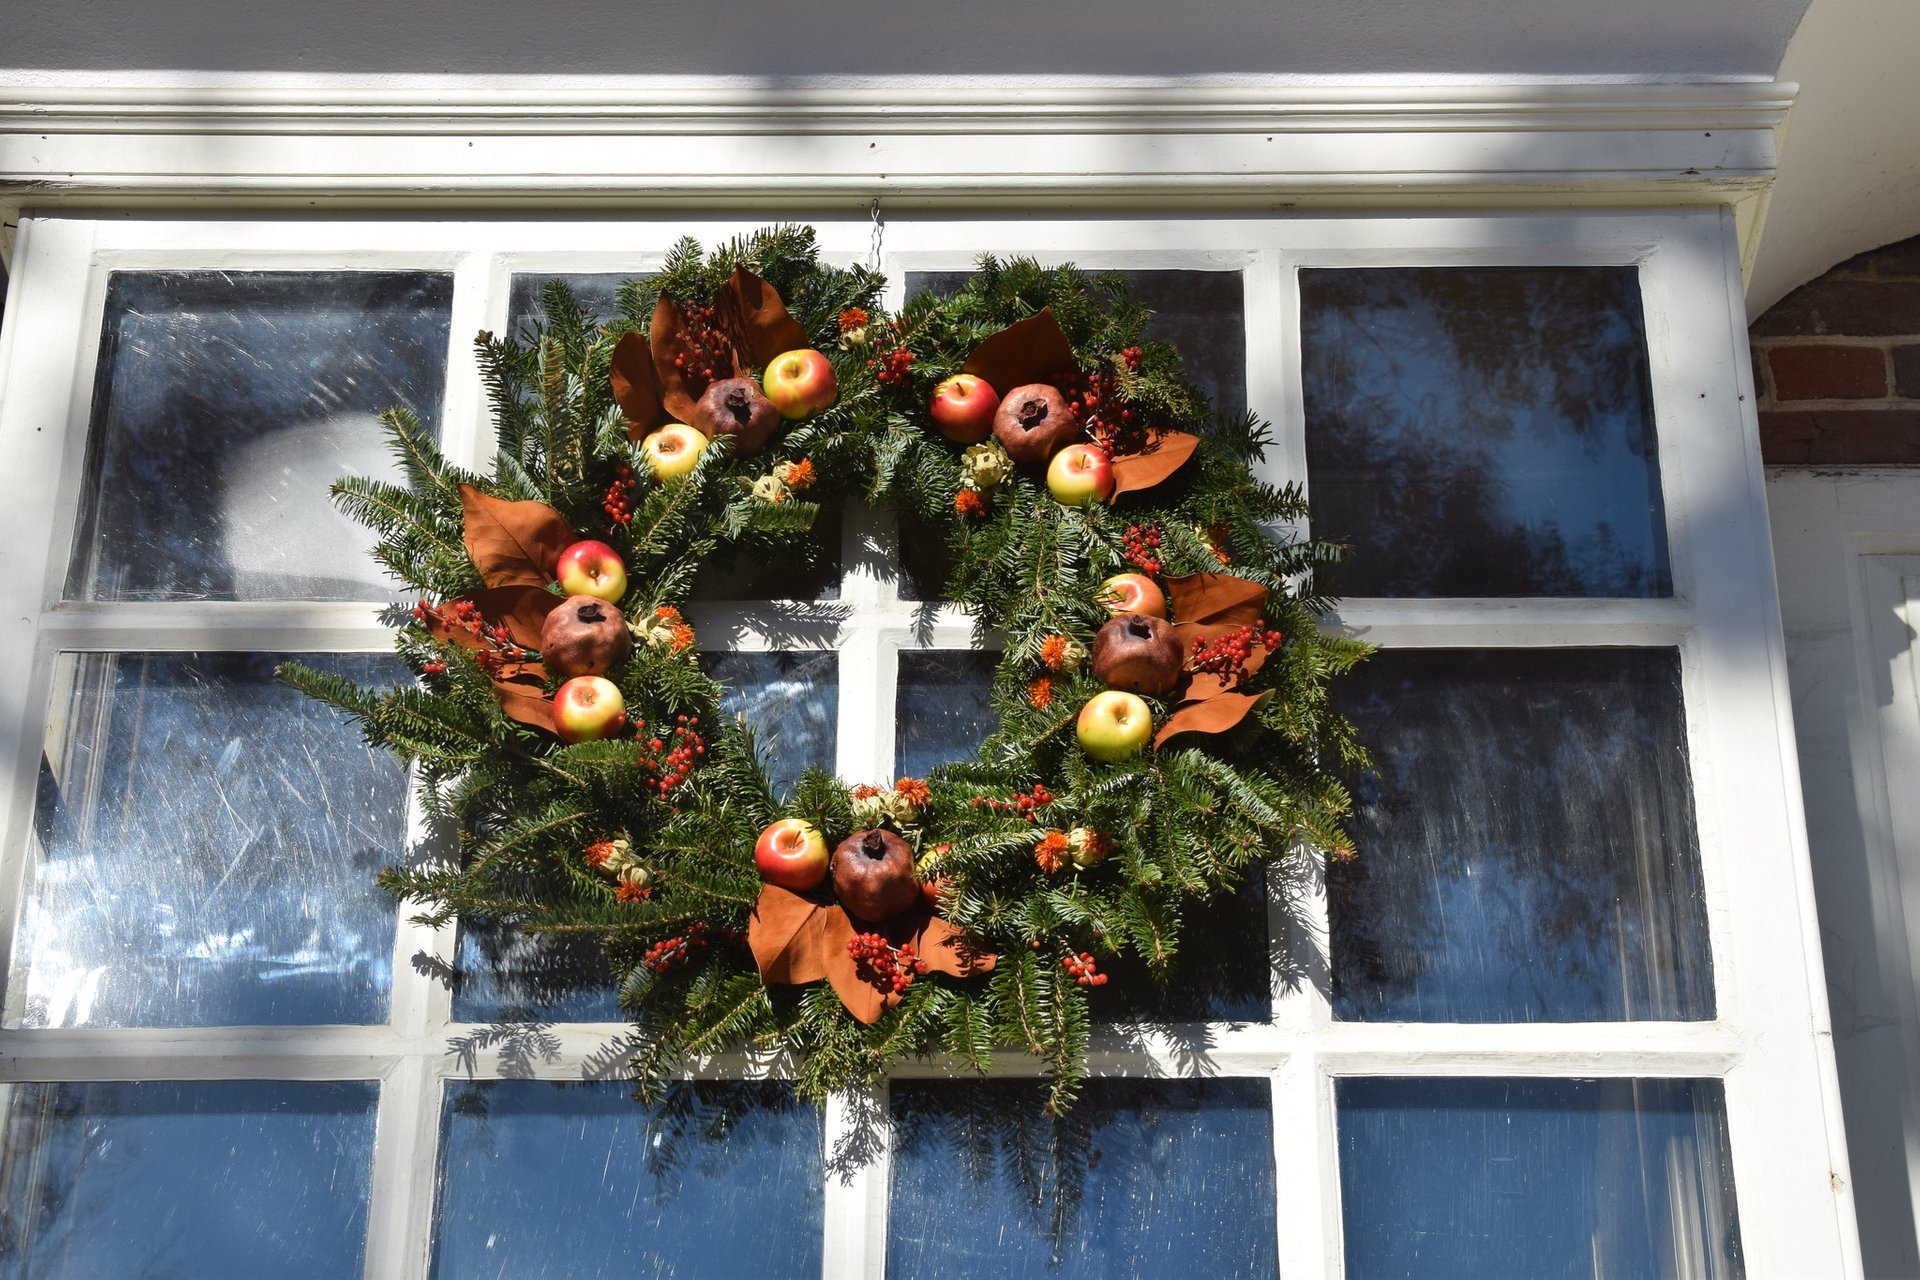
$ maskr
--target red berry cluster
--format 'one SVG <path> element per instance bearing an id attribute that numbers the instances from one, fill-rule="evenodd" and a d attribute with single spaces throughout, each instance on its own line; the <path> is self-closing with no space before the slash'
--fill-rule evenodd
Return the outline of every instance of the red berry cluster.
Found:
<path id="1" fill-rule="evenodd" d="M 682 308 L 683 322 L 681 333 L 687 349 L 674 356 L 674 367 L 689 381 L 703 383 L 732 375 L 732 349 L 725 335 L 714 326 L 715 307 L 688 306 Z"/>
<path id="2" fill-rule="evenodd" d="M 1246 663 L 1251 658 L 1253 648 L 1257 643 L 1270 650 L 1279 649 L 1283 638 L 1279 631 L 1247 624 L 1213 641 L 1200 640 L 1195 642 L 1189 652 L 1187 665 L 1194 671 L 1235 679 L 1246 677 Z"/>
<path id="3" fill-rule="evenodd" d="M 894 994 L 901 994 L 912 984 L 914 977 L 927 971 L 927 962 L 919 957 L 912 941 L 904 942 L 898 949 L 892 947 L 881 934 L 869 932 L 856 935 L 847 942 L 847 951 L 856 963 L 872 971 L 872 975 L 889 983 Z"/>
<path id="4" fill-rule="evenodd" d="M 631 499 L 636 485 L 631 468 L 623 463 L 618 466 L 615 480 L 607 488 L 603 496 L 602 505 L 610 521 L 615 525 L 624 526 L 630 523 L 633 517 Z"/>
<path id="5" fill-rule="evenodd" d="M 1063 959 L 1063 966 L 1075 979 L 1077 986 L 1104 986 L 1108 980 L 1108 975 L 1096 972 L 1095 958 L 1089 953 L 1082 952 L 1077 956 L 1069 955 Z"/>
<path id="6" fill-rule="evenodd" d="M 698 729 L 699 717 L 681 714 L 665 739 L 656 735 L 641 742 L 641 760 L 644 767 L 658 774 L 657 788 L 662 798 L 685 781 L 698 761 L 705 753 L 706 744 Z M 636 733 L 646 733 L 646 722 L 642 720 L 636 723 Z"/>
<path id="7" fill-rule="evenodd" d="M 451 631 L 464 632 L 483 647 L 474 654 L 474 662 L 490 675 L 497 674 L 504 663 L 528 661 L 530 653 L 512 641 L 510 631 L 504 623 L 489 623 L 476 603 L 465 599 L 450 601 L 438 611 L 425 600 L 417 601 L 412 613 L 414 618 L 424 624 L 437 624 Z M 432 674 L 445 673 L 445 663 L 429 663 L 428 668 L 438 668 Z"/>
<path id="8" fill-rule="evenodd" d="M 438 675 L 446 673 L 449 665 L 440 661 L 429 661 L 422 664 L 422 673 L 429 675 Z"/>
<path id="9" fill-rule="evenodd" d="M 1163 564 L 1157 554 L 1163 535 L 1159 526 L 1152 524 L 1143 525 L 1132 524 L 1127 527 L 1123 543 L 1124 558 L 1148 575 L 1160 573 Z"/>
<path id="10" fill-rule="evenodd" d="M 1091 440 L 1112 452 L 1127 452 L 1134 446 L 1134 441 L 1122 439 L 1136 430 L 1135 411 L 1123 401 L 1117 375 L 1105 369 L 1089 373 L 1076 373 L 1065 378 L 1060 386 L 1069 412 L 1079 419 Z"/>
<path id="11" fill-rule="evenodd" d="M 1129 370 L 1137 369 L 1143 356 L 1143 349 L 1138 346 L 1129 346 L 1121 351 L 1120 358 Z"/>
<path id="12" fill-rule="evenodd" d="M 877 380 L 886 385 L 904 385 L 910 380 L 910 369 L 915 360 L 913 354 L 903 346 L 897 346 L 875 360 L 871 359 L 866 362 L 869 368 L 875 368 Z"/>
<path id="13" fill-rule="evenodd" d="M 973 808 L 985 807 L 995 812 L 1004 811 L 1014 812 L 1031 822 L 1038 822 L 1036 810 L 1052 802 L 1056 798 L 1043 783 L 1036 783 L 1030 792 L 1017 792 L 1005 801 L 977 794 L 969 803 Z"/>
<path id="14" fill-rule="evenodd" d="M 650 946 L 641 961 L 643 967 L 656 974 L 663 972 L 675 962 L 687 958 L 695 949 L 705 949 L 709 944 L 705 922 L 694 921 L 685 934 L 661 940 Z"/>

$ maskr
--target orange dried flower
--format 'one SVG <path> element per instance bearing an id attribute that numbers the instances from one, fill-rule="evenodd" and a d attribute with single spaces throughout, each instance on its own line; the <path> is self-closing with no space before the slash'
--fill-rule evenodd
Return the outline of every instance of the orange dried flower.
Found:
<path id="1" fill-rule="evenodd" d="M 869 322 L 869 314 L 865 309 L 854 307 L 840 311 L 838 318 L 838 324 L 840 331 L 844 334 L 867 326 Z"/>
<path id="2" fill-rule="evenodd" d="M 1049 830 L 1035 846 L 1036 859 L 1044 873 L 1051 875 L 1056 873 L 1068 863 L 1070 856 L 1067 836 L 1059 830 Z"/>
<path id="3" fill-rule="evenodd" d="M 615 847 L 612 839 L 601 839 L 587 846 L 584 852 L 584 858 L 588 865 L 596 869 L 603 868 L 614 852 Z"/>
<path id="4" fill-rule="evenodd" d="M 988 503 L 982 494 L 976 490 L 964 488 L 957 493 L 954 504 L 956 509 L 962 516 L 973 518 L 984 516 L 988 510 Z"/>
<path id="5" fill-rule="evenodd" d="M 1071 641 L 1066 635 L 1055 633 L 1047 636 L 1043 641 L 1041 647 L 1041 657 L 1043 662 L 1049 669 L 1057 671 L 1064 669 L 1069 663 L 1071 651 Z"/>
<path id="6" fill-rule="evenodd" d="M 915 807 L 926 805 L 930 799 L 930 789 L 924 780 L 908 777 L 901 777 L 894 784 L 894 791 Z"/>
<path id="7" fill-rule="evenodd" d="M 623 880 L 618 885 L 616 889 L 616 899 L 621 902 L 630 902 L 645 901 L 651 897 L 652 889 L 650 885 L 641 885 Z"/>
<path id="8" fill-rule="evenodd" d="M 683 616 L 678 609 L 672 606 L 661 606 L 656 609 L 654 615 L 656 621 L 668 629 L 670 636 L 671 651 L 676 654 L 684 651 L 694 643 L 695 638 L 693 630 L 684 620 Z"/>
<path id="9" fill-rule="evenodd" d="M 1221 565 L 1231 564 L 1231 554 L 1224 548 L 1230 532 L 1225 522 L 1208 525 L 1206 532 L 1211 551 Z"/>
<path id="10" fill-rule="evenodd" d="M 1027 693 L 1029 704 L 1036 709 L 1046 709 L 1054 700 L 1051 677 L 1041 676 L 1030 682 Z"/>
<path id="11" fill-rule="evenodd" d="M 882 789 L 870 784 L 857 784 L 850 789 L 849 795 L 852 800 L 864 800 L 879 795 Z"/>
<path id="12" fill-rule="evenodd" d="M 812 486 L 816 479 L 816 472 L 810 460 L 804 458 L 787 465 L 784 482 L 791 491 L 802 491 Z"/>

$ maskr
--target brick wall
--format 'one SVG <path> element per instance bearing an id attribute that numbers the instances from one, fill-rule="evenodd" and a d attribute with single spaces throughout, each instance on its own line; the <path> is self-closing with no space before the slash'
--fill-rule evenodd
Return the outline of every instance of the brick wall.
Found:
<path id="1" fill-rule="evenodd" d="M 1771 465 L 1920 464 L 1920 236 L 1853 257 L 1785 297 L 1754 323 L 1750 329 L 1764 461 Z"/>

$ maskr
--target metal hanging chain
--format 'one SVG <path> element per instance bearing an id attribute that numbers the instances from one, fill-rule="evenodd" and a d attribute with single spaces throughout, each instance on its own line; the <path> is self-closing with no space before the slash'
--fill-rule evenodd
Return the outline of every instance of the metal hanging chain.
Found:
<path id="1" fill-rule="evenodd" d="M 869 212 L 872 223 L 872 231 L 868 267 L 876 276 L 880 273 L 884 232 L 884 223 L 881 216 L 881 199 L 876 196 L 871 201 Z"/>

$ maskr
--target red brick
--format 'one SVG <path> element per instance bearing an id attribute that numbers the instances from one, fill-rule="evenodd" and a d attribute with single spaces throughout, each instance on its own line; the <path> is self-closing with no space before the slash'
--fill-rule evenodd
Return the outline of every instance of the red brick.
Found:
<path id="1" fill-rule="evenodd" d="M 1752 326 L 1751 335 L 1762 338 L 1823 335 L 1869 337 L 1920 334 L 1920 283 L 1859 280 L 1830 280 L 1822 278 L 1801 287 L 1776 304 Z"/>
<path id="2" fill-rule="evenodd" d="M 1886 357 L 1878 347 L 1842 345 L 1801 345 L 1772 348 L 1768 353 L 1776 400 L 1784 402 L 1804 400 L 1881 398 L 1887 395 Z"/>
<path id="3" fill-rule="evenodd" d="M 1905 398 L 1920 399 L 1920 344 L 1893 348 L 1891 353 L 1896 395 Z"/>
<path id="4" fill-rule="evenodd" d="M 1759 415 L 1763 460 L 1769 465 L 1857 465 L 1920 464 L 1920 410 L 1861 409 L 1766 411 Z"/>
<path id="5" fill-rule="evenodd" d="M 1868 264 L 1872 274 L 1881 279 L 1920 279 L 1920 237 L 1915 237 L 1879 248 L 1858 256 Z"/>

